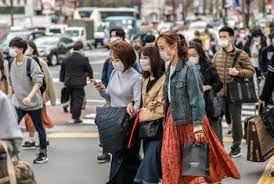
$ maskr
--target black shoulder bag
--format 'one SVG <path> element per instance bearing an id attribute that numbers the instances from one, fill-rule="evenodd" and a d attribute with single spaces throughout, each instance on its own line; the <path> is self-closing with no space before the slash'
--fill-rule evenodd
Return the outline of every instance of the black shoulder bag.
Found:
<path id="1" fill-rule="evenodd" d="M 228 96 L 227 97 L 229 101 L 229 102 L 237 104 L 238 103 L 256 103 L 257 101 L 257 97 L 255 89 L 255 84 L 254 86 L 253 78 L 249 78 L 233 77 L 231 82 L 229 83 L 228 84 L 227 92 Z M 235 67 L 235 66 L 242 51 L 241 50 L 237 50 L 233 60 L 232 68 Z"/>
<path id="2" fill-rule="evenodd" d="M 96 109 L 96 113 L 95 124 L 97 125 L 99 134 L 100 136 L 100 142 L 102 145 L 103 149 L 105 152 L 114 154 L 126 148 L 126 143 L 127 143 L 130 132 L 130 118 L 127 112 L 126 111 L 126 107 L 97 107 Z"/>

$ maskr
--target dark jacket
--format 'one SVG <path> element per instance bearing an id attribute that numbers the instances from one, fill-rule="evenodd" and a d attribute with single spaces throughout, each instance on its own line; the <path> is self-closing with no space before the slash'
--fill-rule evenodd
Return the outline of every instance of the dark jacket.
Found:
<path id="1" fill-rule="evenodd" d="M 60 77 L 60 81 L 65 83 L 66 86 L 77 88 L 81 88 L 85 86 L 86 85 L 87 75 L 91 80 L 93 77 L 93 71 L 91 66 L 90 66 L 88 58 L 84 56 L 78 52 L 73 52 L 71 55 L 65 58 L 61 66 Z"/>
<path id="2" fill-rule="evenodd" d="M 104 84 L 105 87 L 107 87 L 109 82 L 109 79 L 114 68 L 111 61 L 111 58 L 108 58 L 104 63 L 102 73 L 101 79 L 103 84 Z M 133 66 L 133 67 L 139 74 L 141 71 L 141 70 L 139 66 L 137 60 Z"/>
<path id="3" fill-rule="evenodd" d="M 169 65 L 166 75 L 166 79 L 164 87 L 165 107 L 165 114 L 167 114 L 167 110 L 170 102 L 172 110 L 172 115 L 174 120 L 176 124 L 180 125 L 181 124 L 192 123 L 196 125 L 202 124 L 202 118 L 205 114 L 205 106 L 203 94 L 202 87 L 201 75 L 197 67 L 193 64 L 182 60 L 178 60 L 178 62 L 174 72 L 171 77 L 169 82 L 170 69 Z M 171 102 L 168 101 L 168 84 L 170 81 L 170 90 Z"/>
<path id="4" fill-rule="evenodd" d="M 223 83 L 222 83 L 218 73 L 213 63 L 209 61 L 205 61 L 200 64 L 200 70 L 202 75 L 202 79 L 203 85 L 208 85 L 212 86 L 213 91 L 216 93 L 218 93 L 223 87 Z"/>
<path id="5" fill-rule="evenodd" d="M 269 65 L 268 68 L 268 70 L 265 82 L 262 93 L 260 97 L 261 100 L 266 102 L 267 104 L 271 101 L 271 97 L 274 90 L 274 55 L 273 55 Z"/>
<path id="6" fill-rule="evenodd" d="M 260 57 L 260 68 L 261 70 L 265 75 L 266 71 L 267 73 L 268 67 L 274 54 L 274 46 L 272 45 L 269 46 L 264 48 L 263 47 Z"/>

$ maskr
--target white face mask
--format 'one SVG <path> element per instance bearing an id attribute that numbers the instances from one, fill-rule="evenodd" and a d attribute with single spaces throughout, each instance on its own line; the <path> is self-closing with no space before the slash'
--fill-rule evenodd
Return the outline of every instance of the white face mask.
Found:
<path id="1" fill-rule="evenodd" d="M 31 52 L 28 48 L 25 52 L 25 55 L 29 56 L 27 55 L 32 55 L 32 50 Z"/>
<path id="2" fill-rule="evenodd" d="M 13 58 L 17 57 L 18 54 L 16 52 L 14 48 L 10 48 L 9 51 L 9 55 Z"/>
<path id="3" fill-rule="evenodd" d="M 170 63 L 171 59 L 171 56 L 168 55 L 167 52 L 163 51 L 160 52 L 160 56 L 165 62 L 166 63 Z"/>
<path id="4" fill-rule="evenodd" d="M 123 72 L 124 70 L 124 66 L 121 60 L 118 59 L 114 62 L 112 62 L 114 69 L 118 71 Z"/>
<path id="5" fill-rule="evenodd" d="M 246 36 L 246 34 L 242 33 L 240 33 L 240 38 L 245 38 Z"/>
<path id="6" fill-rule="evenodd" d="M 196 65 L 200 64 L 199 63 L 199 57 L 189 57 L 189 61 Z"/>
<path id="7" fill-rule="evenodd" d="M 225 39 L 219 39 L 219 43 L 218 43 L 221 48 L 227 48 L 229 45 L 229 41 Z"/>
<path id="8" fill-rule="evenodd" d="M 145 71 L 151 71 L 150 61 L 147 59 L 140 59 L 140 65 L 142 70 Z"/>

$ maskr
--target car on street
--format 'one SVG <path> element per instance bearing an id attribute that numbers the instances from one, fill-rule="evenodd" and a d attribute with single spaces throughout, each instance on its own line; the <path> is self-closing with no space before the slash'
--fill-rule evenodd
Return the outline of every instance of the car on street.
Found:
<path id="1" fill-rule="evenodd" d="M 36 40 L 38 38 L 42 37 L 46 35 L 45 32 L 41 31 L 31 30 L 26 30 L 22 31 L 14 31 L 10 32 L 4 36 L 3 37 L 0 42 L 0 47 L 5 55 L 6 59 L 9 59 L 10 57 L 8 53 L 8 46 L 10 41 L 15 37 L 20 37 L 25 40 L 28 41 L 32 40 Z"/>
<path id="2" fill-rule="evenodd" d="M 37 46 L 40 56 L 44 58 L 48 63 L 50 65 L 54 66 L 61 63 L 63 59 L 67 56 L 72 48 L 74 43 L 72 39 L 66 36 L 62 36 L 55 35 L 53 36 L 47 36 L 36 39 L 35 42 Z"/>

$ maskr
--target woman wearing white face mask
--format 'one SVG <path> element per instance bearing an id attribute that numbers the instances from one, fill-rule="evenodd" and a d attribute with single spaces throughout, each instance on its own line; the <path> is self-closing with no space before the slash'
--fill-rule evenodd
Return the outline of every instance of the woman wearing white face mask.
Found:
<path id="1" fill-rule="evenodd" d="M 205 109 L 205 105 L 203 96 L 202 83 L 199 71 L 196 66 L 188 61 L 187 51 L 188 49 L 185 38 L 181 35 L 171 31 L 168 31 L 160 34 L 156 42 L 156 46 L 163 52 L 167 52 L 171 59 L 171 61 L 166 72 L 166 78 L 164 86 L 165 108 L 165 119 L 163 135 L 162 150 L 161 158 L 162 162 L 162 184 L 189 184 L 212 183 L 221 182 L 222 179 L 227 177 L 240 178 L 239 174 L 236 167 L 231 160 L 215 134 L 211 128 L 207 119 Z M 202 176 L 186 176 L 183 169 L 183 164 L 188 155 L 184 155 L 184 146 L 189 143 L 202 143 L 207 143 L 209 150 L 209 170 L 210 175 L 206 177 Z"/>
<path id="2" fill-rule="evenodd" d="M 211 125 L 211 126 L 217 135 L 221 142 L 222 142 L 223 137 L 222 130 L 222 125 L 220 121 L 219 122 L 220 114 L 216 114 L 213 110 L 212 99 L 209 98 L 209 94 L 211 91 L 215 95 L 222 89 L 223 85 L 218 74 L 216 69 L 212 62 L 210 62 L 205 53 L 203 49 L 200 45 L 195 43 L 191 43 L 189 47 L 188 53 L 189 61 L 190 62 L 194 63 L 199 69 L 202 75 L 203 89 L 206 107 L 206 110 L 207 116 Z"/>
<path id="3" fill-rule="evenodd" d="M 121 40 L 117 40 L 112 43 L 111 48 L 111 52 L 112 62 L 114 69 L 110 77 L 109 83 L 106 90 L 101 81 L 94 83 L 96 89 L 100 94 L 104 98 L 109 101 L 111 107 L 127 107 L 128 114 L 132 117 L 135 115 L 141 104 L 141 95 L 142 79 L 140 74 L 136 70 L 132 69 L 136 59 L 136 56 L 134 50 L 130 44 L 125 41 Z M 140 145 L 136 140 L 136 144 L 130 149 L 125 149 L 118 153 L 112 155 L 111 168 L 109 179 L 109 184 L 121 184 L 134 183 L 134 178 L 140 163 L 140 158 L 139 153 Z"/>
<path id="4" fill-rule="evenodd" d="M 142 93 L 142 105 L 140 109 L 139 118 L 139 128 L 137 133 L 139 138 L 143 140 L 144 157 L 141 163 L 134 181 L 139 184 L 150 183 L 159 183 L 161 179 L 161 151 L 162 135 L 164 116 L 164 102 L 163 89 L 165 78 L 164 74 L 165 70 L 164 62 L 161 60 L 158 49 L 154 46 L 148 46 L 141 49 L 140 60 L 140 64 L 142 71 L 143 78 Z"/>

